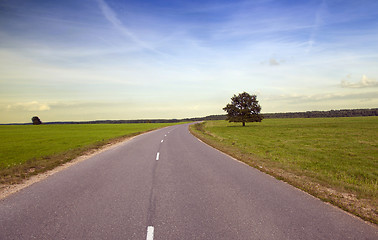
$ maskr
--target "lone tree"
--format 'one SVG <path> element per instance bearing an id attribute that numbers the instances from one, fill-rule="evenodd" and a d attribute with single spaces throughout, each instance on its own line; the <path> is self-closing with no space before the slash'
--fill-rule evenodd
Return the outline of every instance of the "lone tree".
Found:
<path id="1" fill-rule="evenodd" d="M 261 122 L 264 116 L 260 115 L 261 107 L 258 103 L 257 98 L 256 100 L 256 95 L 251 95 L 245 92 L 238 95 L 234 95 L 231 99 L 231 104 L 226 104 L 228 105 L 222 109 L 227 112 L 227 120 L 230 122 L 242 122 L 244 127 L 246 122 Z"/>
<path id="2" fill-rule="evenodd" d="M 38 116 L 36 116 L 32 117 L 33 126 L 34 125 L 38 125 L 42 124 L 42 123 Z"/>

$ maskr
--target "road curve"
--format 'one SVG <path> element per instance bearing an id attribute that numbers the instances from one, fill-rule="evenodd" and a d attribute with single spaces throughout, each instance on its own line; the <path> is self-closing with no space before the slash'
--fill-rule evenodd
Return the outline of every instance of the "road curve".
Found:
<path id="1" fill-rule="evenodd" d="M 319 200 L 281 181 L 275 179 L 255 169 L 236 161 L 199 141 L 189 133 L 187 124 L 160 129 L 138 136 L 116 147 L 77 164 L 0 201 L 0 239 L 166 239 L 332 239 L 378 239 L 378 233 L 376 227 Z"/>

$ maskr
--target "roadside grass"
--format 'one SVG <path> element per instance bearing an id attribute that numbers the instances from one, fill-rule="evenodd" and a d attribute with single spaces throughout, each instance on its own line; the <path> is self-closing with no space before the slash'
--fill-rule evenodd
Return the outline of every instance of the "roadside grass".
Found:
<path id="1" fill-rule="evenodd" d="M 3 141 L 0 145 L 0 185 L 19 183 L 23 180 L 33 175 L 50 170 L 83 154 L 90 150 L 97 149 L 104 145 L 115 142 L 149 131 L 174 124 L 170 123 L 145 123 L 135 124 L 131 123 L 129 124 L 65 124 L 43 125 L 6 125 L 0 126 L 0 137 Z"/>
<path id="2" fill-rule="evenodd" d="M 205 142 L 214 147 L 248 164 L 289 183 L 325 201 L 330 202 L 344 209 L 376 224 L 378 220 L 377 204 L 378 192 L 378 117 L 355 117 L 351 118 L 321 118 L 299 119 L 266 119 L 259 123 L 248 123 L 246 127 L 242 127 L 240 123 L 229 123 L 225 121 L 209 121 L 191 126 L 191 132 Z"/>

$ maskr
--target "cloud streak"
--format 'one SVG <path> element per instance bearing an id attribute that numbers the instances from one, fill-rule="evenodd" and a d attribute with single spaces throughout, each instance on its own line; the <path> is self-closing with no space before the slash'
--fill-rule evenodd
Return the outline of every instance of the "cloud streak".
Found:
<path id="1" fill-rule="evenodd" d="M 345 79 L 341 81 L 341 87 L 346 88 L 367 88 L 378 87 L 378 82 L 377 80 L 368 78 L 366 75 L 363 75 L 360 81 L 356 82 L 350 82 L 349 79 L 352 77 L 349 75 L 347 76 L 348 80 L 345 80 Z"/>
<path id="2" fill-rule="evenodd" d="M 378 100 L 378 97 L 377 92 L 365 92 L 363 93 L 326 93 L 309 95 L 299 94 L 290 94 L 278 96 L 269 99 L 269 100 L 278 101 L 285 101 L 293 103 L 299 103 L 308 102 L 306 103 L 315 102 L 328 102 L 331 100 L 346 100 L 367 99 L 373 99 Z"/>
<path id="3" fill-rule="evenodd" d="M 158 54 L 162 54 L 161 52 L 155 49 L 150 45 L 139 38 L 135 33 L 125 26 L 122 22 L 117 16 L 116 12 L 114 12 L 112 8 L 107 4 L 105 0 L 97 0 L 99 6 L 104 17 L 114 26 L 116 30 L 124 36 L 131 40 L 141 48 L 144 49 L 151 51 Z"/>
<path id="4" fill-rule="evenodd" d="M 6 111 L 20 111 L 18 110 L 32 112 L 38 111 L 38 112 L 51 110 L 49 105 L 45 103 L 41 103 L 36 101 L 32 101 L 30 102 L 26 102 L 11 104 L 8 105 L 6 109 L 8 110 Z"/>
<path id="5" fill-rule="evenodd" d="M 308 47 L 306 50 L 307 54 L 308 53 L 312 50 L 313 45 L 317 42 L 316 41 L 315 39 L 322 24 L 324 24 L 324 20 L 327 8 L 326 2 L 327 1 L 323 0 L 319 7 L 318 8 L 315 15 L 315 22 L 312 28 L 310 36 L 308 42 Z"/>

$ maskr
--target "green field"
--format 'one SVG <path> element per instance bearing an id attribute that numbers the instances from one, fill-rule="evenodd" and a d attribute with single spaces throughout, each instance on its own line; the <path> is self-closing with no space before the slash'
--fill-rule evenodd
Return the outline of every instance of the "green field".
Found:
<path id="1" fill-rule="evenodd" d="M 90 149 L 97 148 L 118 138 L 136 135 L 143 132 L 171 125 L 167 123 L 149 123 L 131 124 L 76 124 L 32 125 L 6 125 L 0 126 L 0 137 L 3 141 L 0 145 L 0 171 L 1 183 L 12 183 L 17 182 L 31 175 L 51 169 L 78 156 L 86 151 Z"/>
<path id="2" fill-rule="evenodd" d="M 301 188 L 323 199 L 337 204 L 343 208 L 376 222 L 377 218 L 378 174 L 378 117 L 355 117 L 353 118 L 323 118 L 301 119 L 266 119 L 259 123 L 248 123 L 246 127 L 242 127 L 240 123 L 229 123 L 225 121 L 211 121 L 199 124 L 191 128 L 193 133 L 209 144 L 251 165 Z M 364 208 L 370 213 L 356 212 L 355 208 Z"/>

